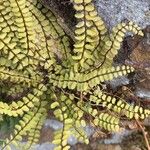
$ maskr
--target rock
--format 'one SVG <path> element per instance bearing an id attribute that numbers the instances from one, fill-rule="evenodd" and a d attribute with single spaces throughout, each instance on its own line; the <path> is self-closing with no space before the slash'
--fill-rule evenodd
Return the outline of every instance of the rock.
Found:
<path id="1" fill-rule="evenodd" d="M 39 143 L 52 142 L 54 135 L 54 130 L 50 128 L 46 127 L 44 127 L 41 129 L 40 140 L 39 138 Z"/>
<path id="2" fill-rule="evenodd" d="M 150 91 L 146 89 L 138 88 L 136 88 L 136 93 L 135 93 L 138 97 L 142 98 L 146 98 L 149 99 L 150 102 Z"/>
<path id="3" fill-rule="evenodd" d="M 87 125 L 84 129 L 87 136 L 90 137 L 94 132 L 94 128 L 90 126 Z"/>
<path id="4" fill-rule="evenodd" d="M 148 0 L 95 0 L 95 3 L 97 7 L 99 13 L 105 21 L 106 22 L 108 27 L 111 28 L 120 22 L 126 19 L 132 21 L 133 21 L 139 25 L 143 28 L 144 28 L 148 25 L 150 25 L 150 1 Z"/>
<path id="5" fill-rule="evenodd" d="M 128 38 L 127 42 L 129 46 L 132 51 L 130 55 L 130 62 L 132 66 L 136 69 L 136 75 L 134 79 L 135 82 L 136 92 L 134 93 L 138 94 L 136 95 L 142 98 L 150 98 L 150 42 L 149 44 L 150 36 L 149 38 L 150 32 L 150 26 L 149 26 L 144 30 L 145 36 L 141 38 L 138 38 L 138 36 L 136 36 L 133 38 Z"/>
<path id="6" fill-rule="evenodd" d="M 36 150 L 54 150 L 55 145 L 50 143 L 44 143 L 40 145 L 39 145 L 34 149 Z"/>
<path id="7" fill-rule="evenodd" d="M 53 129 L 54 130 L 58 130 L 62 128 L 63 128 L 63 123 L 62 123 L 59 121 L 52 119 L 46 119 L 45 123 L 44 124 L 45 127 L 49 127 Z"/>
<path id="8" fill-rule="evenodd" d="M 78 142 L 77 138 L 72 135 L 70 135 L 67 142 L 69 145 L 74 145 L 78 143 Z"/>
<path id="9" fill-rule="evenodd" d="M 107 145 L 99 144 L 99 147 L 98 145 L 97 150 L 122 150 L 121 146 L 119 145 Z"/>
<path id="10" fill-rule="evenodd" d="M 112 137 L 109 139 L 104 139 L 104 144 L 116 144 L 121 143 L 125 136 L 126 138 L 128 136 L 133 132 L 129 130 L 123 130 L 123 131 L 116 133 L 112 134 Z"/>
<path id="11" fill-rule="evenodd" d="M 142 149 L 136 146 L 134 144 L 131 148 L 131 150 L 140 150 Z"/>
<path id="12" fill-rule="evenodd" d="M 119 77 L 110 81 L 107 81 L 106 84 L 109 84 L 113 90 L 116 90 L 117 87 L 120 86 L 129 84 L 129 79 L 125 76 L 121 76 L 123 77 Z"/>

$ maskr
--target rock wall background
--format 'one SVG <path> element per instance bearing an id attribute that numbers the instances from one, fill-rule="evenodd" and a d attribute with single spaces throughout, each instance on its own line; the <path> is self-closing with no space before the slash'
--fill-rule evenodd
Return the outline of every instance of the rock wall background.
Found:
<path id="1" fill-rule="evenodd" d="M 95 3 L 99 13 L 103 18 L 107 24 L 108 27 L 111 28 L 120 22 L 126 19 L 129 20 L 133 21 L 138 24 L 143 28 L 144 28 L 149 25 L 150 25 L 150 0 L 95 0 Z"/>

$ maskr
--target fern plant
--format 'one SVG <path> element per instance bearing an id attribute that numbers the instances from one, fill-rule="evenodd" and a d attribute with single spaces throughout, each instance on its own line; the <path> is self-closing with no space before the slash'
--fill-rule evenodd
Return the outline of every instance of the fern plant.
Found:
<path id="1" fill-rule="evenodd" d="M 95 126 L 99 126 L 109 131 L 120 131 L 120 126 L 121 116 L 125 116 L 129 119 L 143 119 L 150 115 L 150 110 L 145 109 L 141 106 L 130 104 L 121 98 L 117 98 L 108 94 L 101 86 L 104 82 L 127 74 L 134 71 L 134 68 L 126 65 L 114 67 L 112 66 L 113 58 L 118 52 L 126 32 L 129 31 L 139 35 L 143 36 L 142 29 L 132 22 L 121 23 L 114 27 L 111 33 L 107 30 L 103 21 L 98 15 L 93 3 L 89 0 L 73 0 L 73 4 L 76 11 L 75 17 L 77 18 L 77 23 L 75 31 L 75 42 L 72 49 L 70 39 L 62 28 L 54 15 L 51 11 L 44 7 L 36 0 L 1 0 L 0 4 L 0 86 L 1 90 L 0 95 L 2 95 L 0 103 L 0 114 L 4 120 L 6 116 L 21 118 L 15 126 L 14 132 L 10 136 L 3 145 L 3 149 L 10 149 L 10 143 L 17 147 L 24 136 L 28 137 L 28 144 L 25 145 L 24 149 L 30 149 L 31 145 L 37 143 L 40 135 L 40 130 L 44 121 L 47 116 L 47 111 L 52 109 L 56 118 L 63 122 L 63 128 L 55 132 L 53 143 L 56 144 L 56 150 L 66 150 L 71 147 L 66 143 L 68 137 L 73 133 L 79 140 L 88 144 L 89 141 L 83 129 L 86 125 L 85 115 L 90 116 L 92 122 Z M 102 108 L 103 112 L 99 110 Z"/>

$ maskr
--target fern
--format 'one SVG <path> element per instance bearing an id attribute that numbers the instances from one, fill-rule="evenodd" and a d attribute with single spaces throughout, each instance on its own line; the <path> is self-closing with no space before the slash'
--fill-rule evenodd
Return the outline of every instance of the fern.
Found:
<path id="1" fill-rule="evenodd" d="M 119 24 L 113 28 L 110 34 L 101 18 L 99 17 L 91 0 L 73 0 L 74 9 L 76 10 L 75 16 L 77 20 L 77 24 L 75 28 L 75 42 L 72 49 L 70 39 L 60 25 L 55 15 L 36 0 L 1 0 L 0 3 L 0 87 L 2 96 L 0 103 L 0 115 L 3 119 L 5 115 L 9 117 L 20 117 L 19 121 L 15 126 L 14 131 L 3 145 L 3 149 L 10 149 L 10 144 L 14 144 L 17 148 L 25 135 L 28 139 L 28 143 L 24 149 L 29 149 L 33 144 L 37 143 L 40 135 L 40 130 L 44 121 L 47 116 L 47 111 L 52 109 L 56 118 L 63 122 L 63 128 L 55 132 L 53 143 L 57 145 L 55 149 L 58 150 L 62 149 L 66 150 L 71 147 L 67 144 L 67 140 L 70 134 L 75 135 L 79 140 L 88 144 L 89 141 L 83 128 L 87 123 L 84 116 L 87 115 L 91 118 L 90 122 L 96 126 L 99 126 L 109 131 L 119 131 L 122 126 L 120 122 L 123 115 L 127 119 L 144 119 L 150 115 L 150 110 L 136 105 L 130 104 L 121 98 L 112 96 L 102 89 L 101 86 L 105 81 L 111 80 L 120 76 L 126 75 L 134 71 L 133 67 L 124 65 L 115 67 L 112 66 L 114 56 L 117 55 L 126 32 L 129 31 L 139 35 L 143 36 L 141 29 L 131 21 Z M 103 112 L 100 111 L 102 107 Z"/>

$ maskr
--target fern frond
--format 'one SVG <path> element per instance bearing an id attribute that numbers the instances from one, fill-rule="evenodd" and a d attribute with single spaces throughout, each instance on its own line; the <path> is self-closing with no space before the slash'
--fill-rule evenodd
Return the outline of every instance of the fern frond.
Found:
<path id="1" fill-rule="evenodd" d="M 112 65 L 113 59 L 115 56 L 116 54 L 117 56 L 118 51 L 121 47 L 121 43 L 122 43 L 125 36 L 127 32 L 133 32 L 131 33 L 136 34 L 142 36 L 143 36 L 143 34 L 141 28 L 137 25 L 130 21 L 131 22 L 125 23 L 121 23 L 117 25 L 117 26 L 112 29 L 112 32 L 107 40 L 107 38 L 104 39 L 105 44 L 103 49 L 100 51 L 99 55 L 102 62 L 101 61 L 101 66 L 103 67 L 107 67 L 111 65 Z"/>
<path id="2" fill-rule="evenodd" d="M 73 59 L 79 61 L 79 64 L 77 61 L 75 64 L 75 70 L 80 70 L 82 69 L 77 67 L 87 68 L 90 66 L 86 63 L 85 62 L 86 59 L 90 59 L 91 63 L 90 65 L 92 65 L 94 62 L 95 61 L 93 55 L 92 57 L 92 52 L 96 49 L 97 45 L 99 45 L 100 36 L 97 36 L 102 34 L 103 31 L 99 29 L 103 29 L 102 28 L 106 29 L 101 19 L 97 16 L 94 6 L 91 2 L 87 0 L 78 2 L 74 0 L 74 7 L 76 11 L 75 17 L 78 19 L 78 24 L 76 25 L 75 36 L 76 42 L 74 45 L 74 50 L 75 56 L 74 54 Z"/>
<path id="3" fill-rule="evenodd" d="M 59 145 L 54 149 L 58 150 L 62 150 L 60 149 L 66 150 L 70 148 L 71 147 L 67 145 L 67 140 L 71 133 L 72 123 L 73 123 L 73 119 L 71 118 L 69 113 L 67 113 L 67 105 L 66 107 L 63 103 L 64 100 L 65 102 L 66 98 L 63 94 L 60 98 L 61 98 L 61 102 L 59 99 L 55 99 L 56 101 L 51 104 L 51 108 L 54 109 L 54 113 L 57 118 L 63 122 L 63 128 L 55 132 L 53 143 Z"/>
<path id="4" fill-rule="evenodd" d="M 32 0 L 27 0 L 27 7 L 29 7 L 30 11 L 31 12 L 38 27 L 38 28 L 35 29 L 38 34 L 40 35 L 39 40 L 41 40 L 40 45 L 41 43 L 42 48 L 41 49 L 41 57 L 43 54 L 43 48 L 48 52 L 45 54 L 48 59 L 51 59 L 53 56 L 52 52 L 58 54 L 56 53 L 60 53 L 61 56 L 62 54 L 62 59 L 66 60 L 67 59 L 69 58 L 70 54 L 70 42 L 68 37 L 58 23 L 56 18 L 52 12 L 46 8 L 43 7 L 37 0 L 33 2 Z M 51 34 L 52 38 L 50 36 Z M 45 61 L 45 58 L 44 59 Z"/>
<path id="5" fill-rule="evenodd" d="M 106 113 L 99 113 L 97 109 L 91 107 L 93 106 L 89 103 L 87 104 L 89 105 L 83 105 L 83 108 L 82 108 L 84 111 L 85 112 L 90 116 L 92 117 L 91 123 L 95 125 L 94 126 L 100 127 L 105 129 L 109 131 L 115 131 L 115 132 L 120 130 L 119 122 L 119 118 L 115 117 L 110 114 Z"/>
<path id="6" fill-rule="evenodd" d="M 150 111 L 148 109 L 144 109 L 140 106 L 132 105 L 134 104 L 129 104 L 123 100 L 121 99 L 119 99 L 119 100 L 112 96 L 109 96 L 107 95 L 99 89 L 98 89 L 94 91 L 94 95 L 91 95 L 90 97 L 90 101 L 96 103 L 96 105 L 100 105 L 100 103 L 102 107 L 106 107 L 110 110 L 114 110 L 112 111 L 116 112 L 121 115 L 122 113 L 122 115 L 126 115 L 129 119 L 134 119 L 132 118 L 139 119 L 144 119 L 150 115 Z"/>
<path id="7" fill-rule="evenodd" d="M 19 84 L 22 83 L 22 84 L 26 84 L 29 88 L 31 85 L 35 85 L 38 84 L 41 80 L 40 76 L 37 75 L 30 77 L 26 75 L 22 75 L 22 74 L 21 72 L 17 72 L 9 69 L 5 67 L 4 69 L 4 67 L 0 67 L 0 78 L 1 78 L 0 80 L 7 81 L 14 83 L 18 82 L 17 83 Z"/>
<path id="8" fill-rule="evenodd" d="M 30 128 L 31 124 L 35 124 L 31 122 L 35 121 L 33 122 L 37 123 L 33 126 L 32 127 L 29 131 L 28 129 L 27 135 L 28 137 L 28 141 L 24 148 L 27 150 L 31 148 L 31 146 L 37 143 L 39 139 L 40 135 L 40 131 L 42 127 L 43 123 L 46 118 L 47 114 L 47 112 L 46 108 L 44 108 L 47 104 L 47 102 L 46 101 L 42 101 L 41 107 L 39 111 L 39 116 L 35 118 L 37 119 L 34 121 L 33 119 L 28 125 Z"/>
<path id="9" fill-rule="evenodd" d="M 45 90 L 45 86 L 44 86 L 41 84 L 39 84 L 38 88 L 33 89 L 34 92 L 33 93 L 29 93 L 28 95 L 23 97 L 22 100 L 18 101 L 19 102 L 14 102 L 14 101 L 9 105 L 6 103 L 1 102 L 0 111 L 1 114 L 5 114 L 9 116 L 13 116 L 15 117 L 20 115 L 21 116 L 26 112 L 27 112 L 32 108 L 34 107 L 34 104 L 39 102 L 40 101 L 40 97 L 43 93 Z"/>
<path id="10" fill-rule="evenodd" d="M 115 67 L 99 69 L 94 71 L 86 74 L 82 73 L 75 73 L 72 71 L 68 72 L 70 73 L 65 73 L 64 75 L 60 75 L 58 76 L 54 75 L 54 74 L 50 76 L 50 81 L 55 87 L 55 85 L 61 88 L 66 88 L 68 87 L 70 89 L 77 89 L 79 91 L 85 91 L 90 89 L 99 84 L 102 82 L 110 80 L 119 76 L 126 75 L 128 73 L 132 72 L 134 69 L 132 67 L 126 66 L 117 66 L 115 69 Z"/>
<path id="11" fill-rule="evenodd" d="M 120 127 L 119 126 L 119 118 L 117 118 L 109 114 L 105 113 L 101 113 L 98 117 L 95 117 L 94 122 L 93 120 L 94 125 L 102 127 L 107 130 L 110 131 L 115 131 L 115 132 L 119 131 Z"/>
<path id="12" fill-rule="evenodd" d="M 35 128 L 36 125 L 39 120 L 42 116 L 42 112 L 46 111 L 45 110 L 43 107 L 48 103 L 44 101 L 40 101 L 39 103 L 35 103 L 35 107 L 31 110 L 26 113 L 19 122 L 19 124 L 15 125 L 14 135 L 11 135 L 9 140 L 8 138 L 6 141 L 6 142 L 2 148 L 2 150 L 6 148 L 10 149 L 10 145 L 11 143 L 17 147 L 18 145 L 18 141 L 20 142 L 22 141 L 22 137 L 28 134 L 27 133 L 27 132 L 32 133 L 32 131 L 35 131 L 31 129 L 34 128 Z"/>

